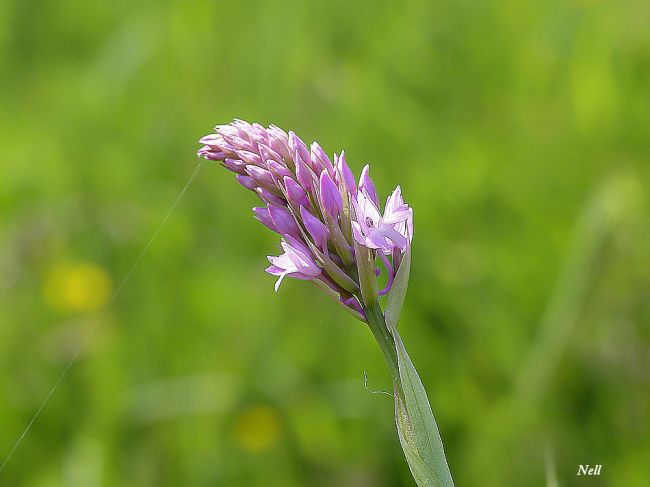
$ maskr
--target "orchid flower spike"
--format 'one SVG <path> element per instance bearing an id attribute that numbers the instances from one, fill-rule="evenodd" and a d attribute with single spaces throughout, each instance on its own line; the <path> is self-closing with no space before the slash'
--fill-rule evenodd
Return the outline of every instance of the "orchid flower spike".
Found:
<path id="1" fill-rule="evenodd" d="M 308 145 L 296 133 L 273 126 L 266 128 L 240 120 L 217 126 L 215 132 L 200 139 L 202 145 L 197 154 L 206 159 L 217 162 L 233 173 L 240 184 L 258 195 L 263 205 L 254 209 L 255 217 L 267 227 L 281 236 L 282 255 L 268 257 L 272 265 L 265 271 L 277 277 L 276 292 L 286 277 L 317 282 L 358 318 L 365 321 L 368 302 L 389 291 L 403 254 L 408 250 L 412 237 L 412 209 L 404 202 L 399 185 L 390 196 L 381 212 L 377 191 L 366 164 L 357 183 L 343 151 L 330 157 L 316 141 Z M 368 274 L 377 279 L 380 267 L 387 268 L 387 284 L 382 292 L 361 292 L 369 284 L 360 280 L 359 265 L 372 266 Z M 358 259 L 361 252 L 369 252 L 372 261 Z"/>
<path id="2" fill-rule="evenodd" d="M 413 234 L 413 210 L 404 200 L 399 185 L 388 197 L 382 210 L 377 189 L 370 175 L 370 167 L 365 165 L 357 182 L 343 151 L 331 158 L 317 142 L 307 144 L 294 131 L 287 132 L 274 125 L 265 128 L 259 124 L 236 120 L 229 124 L 216 126 L 215 132 L 200 139 L 199 156 L 219 163 L 234 174 L 238 183 L 258 196 L 262 203 L 253 209 L 256 220 L 280 236 L 281 255 L 268 257 L 270 265 L 265 272 L 277 277 L 274 288 L 277 292 L 286 278 L 310 281 L 316 284 L 359 320 L 367 323 L 385 357 L 394 385 L 395 419 L 401 445 L 413 476 L 419 486 L 454 487 L 438 430 L 423 387 L 396 328 L 407 287 L 410 265 L 410 250 Z M 379 298 L 387 294 L 384 310 Z"/>

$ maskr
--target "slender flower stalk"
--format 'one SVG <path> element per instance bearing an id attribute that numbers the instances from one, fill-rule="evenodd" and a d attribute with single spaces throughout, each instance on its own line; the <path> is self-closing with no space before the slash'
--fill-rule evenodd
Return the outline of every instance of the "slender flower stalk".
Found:
<path id="1" fill-rule="evenodd" d="M 276 292 L 286 277 L 314 282 L 357 318 L 368 325 L 385 357 L 394 384 L 395 416 L 399 438 L 410 468 L 419 486 L 453 486 L 437 427 L 424 388 L 407 354 L 396 328 L 407 287 L 410 264 L 410 251 L 413 234 L 413 209 L 403 201 L 400 185 L 388 197 L 382 209 L 377 190 L 366 164 L 357 182 L 343 152 L 330 158 L 317 142 L 308 145 L 293 132 L 287 132 L 274 125 L 266 127 L 236 119 L 231 124 L 215 126 L 215 132 L 200 139 L 199 157 L 218 162 L 236 175 L 237 182 L 257 195 L 262 204 L 253 210 L 255 218 L 281 237 L 282 255 L 268 257 L 270 264 L 266 272 L 277 277 Z M 379 296 L 387 296 L 387 306 L 382 311 Z M 378 284 L 382 267 L 386 275 L 383 287 Z"/>

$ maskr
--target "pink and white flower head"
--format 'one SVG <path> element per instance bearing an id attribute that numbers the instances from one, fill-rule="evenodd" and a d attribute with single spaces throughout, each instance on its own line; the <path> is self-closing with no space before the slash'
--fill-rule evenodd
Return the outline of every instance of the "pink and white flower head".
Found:
<path id="1" fill-rule="evenodd" d="M 285 277 L 314 281 L 322 286 L 359 319 L 366 320 L 363 304 L 366 295 L 359 290 L 365 284 L 359 279 L 361 265 L 373 265 L 372 275 L 380 274 L 373 263 L 377 258 L 387 270 L 387 283 L 382 291 L 373 291 L 375 297 L 389 292 L 402 255 L 409 248 L 413 233 L 412 209 L 404 202 L 399 185 L 388 198 L 382 214 L 376 188 L 369 174 L 369 166 L 365 166 L 357 184 L 342 151 L 331 159 L 317 142 L 308 145 L 293 132 L 287 132 L 273 125 L 266 128 L 258 124 L 237 120 L 229 124 L 215 126 L 215 132 L 200 139 L 202 146 L 198 154 L 206 159 L 219 162 L 236 176 L 237 181 L 259 197 L 264 205 L 253 209 L 256 218 L 268 228 L 282 236 L 281 244 L 284 254 L 268 257 L 272 265 L 265 271 L 279 277 L 275 284 L 276 292 Z M 361 260 L 359 252 L 368 254 Z"/>

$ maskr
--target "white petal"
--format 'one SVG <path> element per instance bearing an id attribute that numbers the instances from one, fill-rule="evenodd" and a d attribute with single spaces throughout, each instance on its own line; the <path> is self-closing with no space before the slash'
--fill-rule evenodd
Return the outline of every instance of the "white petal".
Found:
<path id="1" fill-rule="evenodd" d="M 291 271 L 285 271 L 285 272 L 281 274 L 275 284 L 274 289 L 275 287 L 275 292 L 278 292 L 280 286 L 283 280 L 287 275 L 291 273 Z"/>
<path id="2" fill-rule="evenodd" d="M 384 213 L 387 214 L 396 210 L 400 206 L 404 205 L 403 199 L 401 193 L 401 189 L 399 185 L 398 185 L 388 198 L 386 204 L 385 208 Z"/>

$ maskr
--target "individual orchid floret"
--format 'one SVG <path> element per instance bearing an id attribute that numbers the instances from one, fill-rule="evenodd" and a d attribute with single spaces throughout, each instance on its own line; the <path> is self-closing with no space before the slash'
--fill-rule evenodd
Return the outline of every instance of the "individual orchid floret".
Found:
<path id="1" fill-rule="evenodd" d="M 314 279 L 322 273 L 321 268 L 317 265 L 308 248 L 302 245 L 296 238 L 288 237 L 282 240 L 281 245 L 284 251 L 283 255 L 277 256 L 269 256 L 268 259 L 272 265 L 267 268 L 266 272 L 279 277 L 275 285 L 275 290 L 278 291 L 280 285 L 285 277 L 289 276 L 297 279 L 306 280 Z"/>
<path id="2" fill-rule="evenodd" d="M 392 253 L 394 248 L 405 251 L 409 243 L 407 237 L 396 228 L 399 224 L 403 224 L 404 228 L 408 227 L 407 221 L 412 218 L 412 214 L 408 206 L 404 204 L 393 206 L 398 202 L 397 195 L 392 198 L 390 207 L 386 207 L 383 216 L 377 206 L 365 191 L 359 191 L 352 201 L 356 215 L 356 219 L 352 221 L 353 234 L 356 241 L 360 244 L 372 249 L 378 249 L 387 254 Z M 392 194 L 399 193 L 399 186 Z"/>

